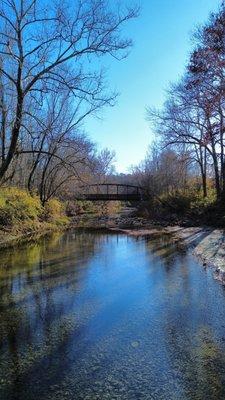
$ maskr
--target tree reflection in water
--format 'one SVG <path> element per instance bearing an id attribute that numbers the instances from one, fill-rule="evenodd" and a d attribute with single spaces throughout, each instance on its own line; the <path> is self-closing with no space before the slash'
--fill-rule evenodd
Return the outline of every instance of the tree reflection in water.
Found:
<path id="1" fill-rule="evenodd" d="M 64 399 L 225 399 L 225 378 L 224 326 L 225 306 L 224 289 L 211 278 L 211 273 L 200 268 L 182 245 L 174 242 L 168 235 L 155 238 L 132 239 L 124 235 L 97 233 L 70 233 L 63 235 L 55 235 L 14 251 L 6 251 L 1 253 L 0 286 L 0 398 L 5 400 Z"/>

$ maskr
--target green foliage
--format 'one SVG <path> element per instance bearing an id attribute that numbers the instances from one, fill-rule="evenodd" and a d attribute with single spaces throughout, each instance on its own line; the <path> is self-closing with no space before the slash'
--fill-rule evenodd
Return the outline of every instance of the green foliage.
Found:
<path id="1" fill-rule="evenodd" d="M 210 225 L 224 227 L 225 225 L 225 206 L 223 207 L 216 199 L 216 194 L 213 188 L 208 189 L 208 196 L 203 199 L 202 192 L 193 187 L 188 190 L 179 190 L 156 197 L 153 197 L 149 200 L 142 203 L 138 211 L 138 215 L 146 218 L 150 218 L 160 224 L 173 224 L 198 225 Z"/>
<path id="2" fill-rule="evenodd" d="M 207 197 L 203 198 L 201 193 L 197 192 L 192 200 L 191 204 L 191 208 L 194 209 L 200 209 L 198 210 L 204 209 L 210 206 L 216 202 L 216 193 L 214 189 L 208 189 L 208 192 Z"/>
<path id="3" fill-rule="evenodd" d="M 204 213 L 206 209 L 210 206 L 215 203 L 216 199 L 216 195 L 215 190 L 211 189 L 208 192 L 208 196 L 203 199 L 202 193 L 194 189 L 185 191 L 180 190 L 160 197 L 161 201 L 165 208 L 169 207 L 172 210 L 178 214 L 183 215 L 187 213 L 195 213 L 200 214 Z"/>
<path id="4" fill-rule="evenodd" d="M 169 208 L 178 214 L 183 214 L 189 210 L 191 206 L 191 203 L 193 199 L 193 194 L 189 192 L 185 193 L 181 191 L 176 191 L 176 192 L 169 194 L 161 196 L 160 198 L 164 207 Z"/>
<path id="5" fill-rule="evenodd" d="M 30 193 L 24 190 L 13 187 L 9 188 L 0 188 L 0 228 L 7 231 L 11 230 L 15 233 L 22 232 L 26 232 L 26 233 L 38 230 L 45 224 L 46 228 L 56 226 L 62 226 L 68 223 L 68 220 L 65 215 L 63 204 L 56 199 L 52 199 L 47 202 L 44 207 L 42 205 L 38 196 L 35 195 L 31 196 Z"/>
<path id="6" fill-rule="evenodd" d="M 96 206 L 93 202 L 85 200 L 81 201 L 77 201 L 76 204 L 78 209 L 78 213 L 82 214 L 83 213 L 95 213 L 96 211 Z"/>
<path id="7" fill-rule="evenodd" d="M 59 200 L 55 199 L 50 199 L 49 201 L 45 203 L 43 214 L 44 220 L 53 222 L 57 217 L 60 217 L 64 215 L 65 209 L 64 211 L 64 206 Z"/>
<path id="8" fill-rule="evenodd" d="M 46 202 L 44 206 L 44 210 L 42 215 L 42 219 L 48 223 L 53 224 L 57 227 L 62 228 L 69 224 L 69 220 L 68 218 L 65 214 L 66 212 L 64 204 L 62 203 L 58 200 L 54 198 Z"/>
<path id="9" fill-rule="evenodd" d="M 0 226 L 10 226 L 14 225 L 18 222 L 29 221 L 37 221 L 43 211 L 39 198 L 36 196 L 32 196 L 26 191 L 16 188 L 2 188 L 0 191 Z"/>

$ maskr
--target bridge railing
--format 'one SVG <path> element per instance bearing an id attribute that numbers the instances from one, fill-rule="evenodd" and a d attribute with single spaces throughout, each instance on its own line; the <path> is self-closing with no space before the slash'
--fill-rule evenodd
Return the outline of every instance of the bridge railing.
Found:
<path id="1" fill-rule="evenodd" d="M 83 197 L 84 199 L 95 200 L 101 199 L 102 200 L 131 200 L 129 201 L 136 200 L 142 200 L 144 193 L 143 189 L 139 186 L 122 184 L 108 183 L 104 183 L 100 184 L 92 184 L 81 187 Z"/>

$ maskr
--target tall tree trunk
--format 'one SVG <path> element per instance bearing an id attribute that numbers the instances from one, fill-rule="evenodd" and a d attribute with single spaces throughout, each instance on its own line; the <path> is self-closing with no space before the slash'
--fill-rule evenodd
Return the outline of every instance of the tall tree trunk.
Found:
<path id="1" fill-rule="evenodd" d="M 207 196 L 207 151 L 206 147 L 204 147 L 203 164 L 202 182 L 203 186 L 203 197 L 206 198 Z"/>
<path id="2" fill-rule="evenodd" d="M 207 181 L 206 174 L 204 173 L 202 173 L 202 182 L 203 194 L 203 198 L 206 198 L 207 196 Z"/>
<path id="3" fill-rule="evenodd" d="M 215 145 L 214 140 L 214 138 L 211 139 L 212 152 L 213 164 L 214 168 L 215 180 L 215 186 L 217 199 L 219 199 L 221 195 L 221 190 L 220 177 L 218 161 Z"/>
<path id="4" fill-rule="evenodd" d="M 221 170 L 222 180 L 221 184 L 222 188 L 220 196 L 224 201 L 225 199 L 225 160 L 223 160 L 223 162 L 221 166 Z"/>
<path id="5" fill-rule="evenodd" d="M 0 131 L 1 143 L 1 157 L 2 163 L 3 163 L 5 159 L 6 141 L 6 119 L 7 113 L 5 105 L 4 93 L 4 89 L 1 80 L 0 83 L 0 100 L 1 118 L 1 127 Z"/>
<path id="6" fill-rule="evenodd" d="M 15 118 L 11 133 L 11 138 L 9 147 L 8 152 L 0 168 L 0 181 L 2 181 L 15 155 L 21 126 L 22 122 L 23 109 L 24 95 L 22 87 L 22 74 L 24 58 L 23 52 L 22 37 L 21 20 L 17 20 L 17 25 L 18 25 L 16 30 L 17 36 L 17 45 L 19 54 L 17 76 L 15 83 L 16 87 L 17 96 L 16 103 L 16 107 Z"/>
<path id="7" fill-rule="evenodd" d="M 200 166 L 201 177 L 202 181 L 202 186 L 203 198 L 206 198 L 207 196 L 207 150 L 205 146 L 204 147 L 200 146 L 199 149 L 199 151 L 196 151 L 197 159 Z"/>
<path id="8" fill-rule="evenodd" d="M 7 155 L 3 161 L 1 166 L 0 169 L 0 181 L 2 181 L 7 171 L 16 152 L 16 149 L 21 126 L 22 118 L 23 101 L 23 97 L 21 96 L 18 100 L 16 115 L 15 121 L 12 129 L 11 140 L 9 148 Z"/>
<path id="9" fill-rule="evenodd" d="M 219 171 L 217 156 L 215 156 L 217 155 L 213 156 L 214 169 L 215 177 L 215 184 L 217 199 L 219 199 L 221 194 L 220 178 Z"/>

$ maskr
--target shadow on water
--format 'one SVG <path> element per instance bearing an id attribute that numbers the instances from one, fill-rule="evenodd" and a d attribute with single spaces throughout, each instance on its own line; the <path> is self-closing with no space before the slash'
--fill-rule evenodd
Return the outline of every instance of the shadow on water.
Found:
<path id="1" fill-rule="evenodd" d="M 200 268 L 182 243 L 174 241 L 170 235 L 134 239 L 121 234 L 93 233 L 76 233 L 70 232 L 62 236 L 58 235 L 20 249 L 1 253 L 0 286 L 0 398 L 4 400 L 69 399 L 130 399 L 188 399 L 225 399 L 225 290 L 213 280 L 210 271 Z M 189 238 L 190 243 L 202 240 L 205 234 L 196 233 Z"/>

